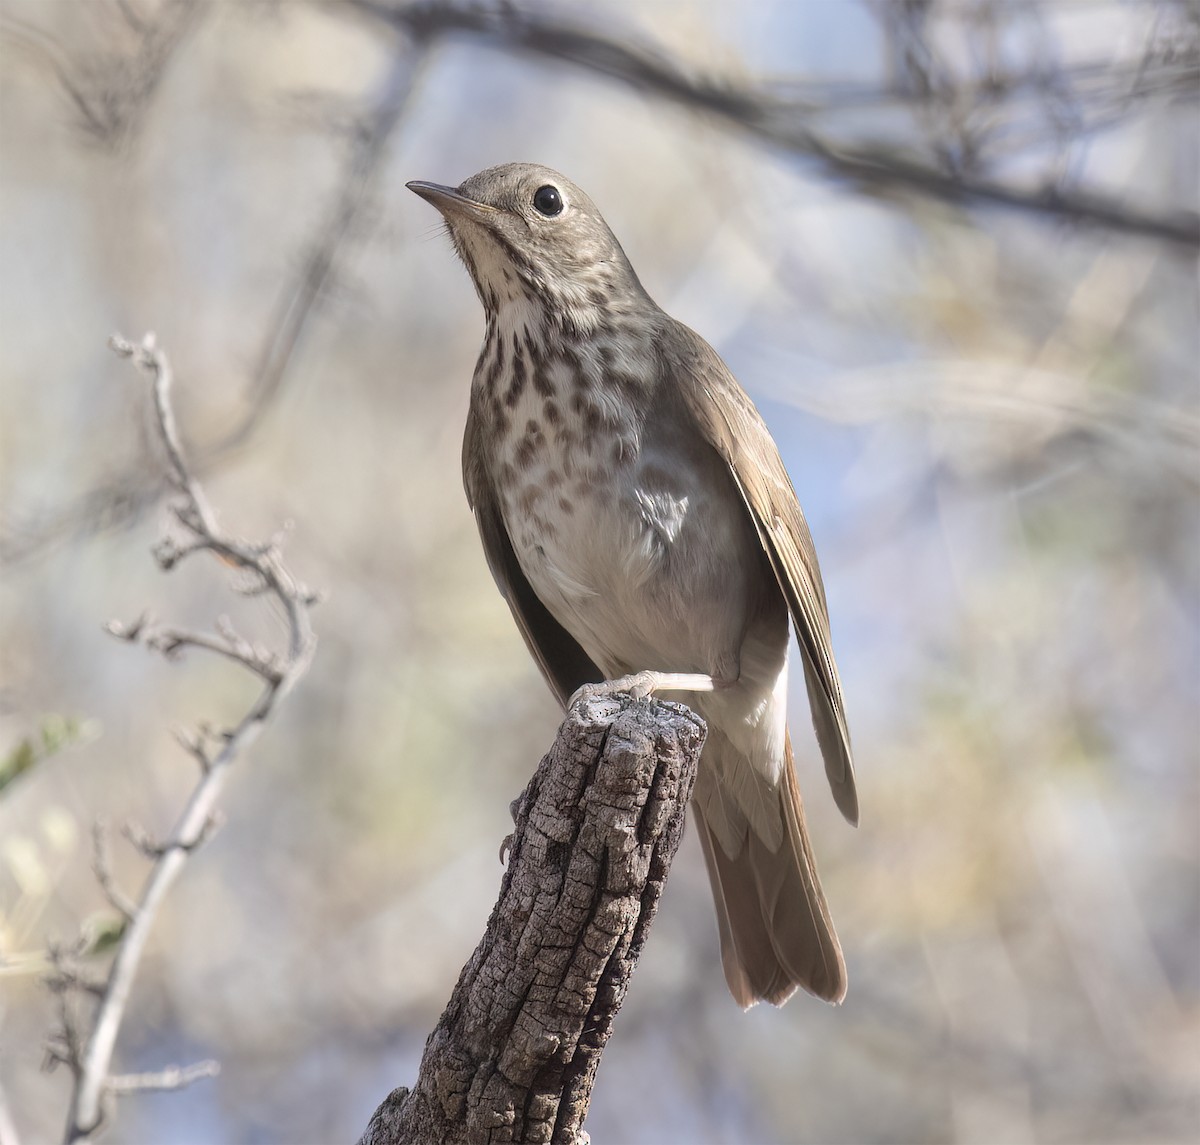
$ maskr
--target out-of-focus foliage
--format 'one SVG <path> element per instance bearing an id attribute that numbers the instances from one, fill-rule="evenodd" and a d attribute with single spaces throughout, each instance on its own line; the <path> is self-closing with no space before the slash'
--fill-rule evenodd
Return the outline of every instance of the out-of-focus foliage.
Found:
<path id="1" fill-rule="evenodd" d="M 92 723 L 81 722 L 77 717 L 56 713 L 50 713 L 43 716 L 37 724 L 36 730 L 22 736 L 0 758 L 0 791 L 14 780 L 34 767 L 38 762 L 70 746 L 95 737 L 100 730 Z"/>
<path id="2" fill-rule="evenodd" d="M 593 4 L 588 26 L 621 43 L 651 43 L 686 76 L 717 76 L 776 100 L 788 130 L 750 130 L 623 82 L 609 57 L 513 49 L 512 16 L 416 42 L 353 5 L 5 0 L 0 28 L 0 524 L 0 759 L 39 761 L 0 795 L 0 1108 L 31 1141 L 59 1135 L 66 1084 L 38 1071 L 52 1018 L 40 951 L 104 907 L 84 845 L 96 816 L 165 829 L 192 779 L 171 726 L 231 718 L 248 694 L 235 669 L 194 655 L 174 666 L 105 638 L 100 622 L 145 611 L 201 627 L 228 606 L 219 568 L 160 575 L 146 552 L 157 532 L 160 464 L 144 430 L 145 393 L 103 346 L 109 332 L 154 330 L 177 366 L 179 414 L 215 504 L 238 533 L 261 536 L 291 517 L 290 563 L 328 594 L 312 671 L 230 785 L 227 822 L 167 902 L 118 1047 L 121 1070 L 218 1057 L 220 1078 L 122 1105 L 115 1140 L 349 1141 L 388 1089 L 414 1077 L 419 1050 L 494 900 L 509 806 L 553 735 L 557 714 L 488 576 L 459 484 L 458 441 L 482 323 L 478 305 L 429 208 L 402 189 L 410 177 L 455 183 L 488 164 L 521 158 L 551 163 L 590 191 L 656 299 L 711 340 L 761 406 L 794 477 L 821 552 L 861 778 L 863 827 L 846 829 L 828 800 L 796 687 L 794 732 L 819 861 L 851 969 L 850 996 L 836 1012 L 808 999 L 742 1016 L 726 996 L 699 851 L 687 840 L 597 1083 L 590 1126 L 595 1141 L 1192 1141 L 1199 1130 L 1200 850 L 1200 549 L 1196 266 L 1193 246 L 967 196 L 959 207 L 904 183 L 850 178 L 835 157 L 867 149 L 883 163 L 919 162 L 949 182 L 1103 198 L 1134 215 L 1175 220 L 1196 207 L 1198 23 L 1182 2 Z M 63 712 L 103 734 L 44 738 L 41 712 Z M 117 849 L 115 875 L 135 887 L 142 860 Z M 279 635 L 247 611 L 237 625 L 266 642 Z M 536 8 L 540 21 L 580 19 L 566 4 Z"/>

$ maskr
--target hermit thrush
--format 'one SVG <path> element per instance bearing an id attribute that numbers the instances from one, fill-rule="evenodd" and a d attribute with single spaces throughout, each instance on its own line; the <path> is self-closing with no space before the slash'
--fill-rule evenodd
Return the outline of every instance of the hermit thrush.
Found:
<path id="1" fill-rule="evenodd" d="M 836 803 L 856 823 L 858 809 L 841 688 L 832 652 L 826 602 L 812 539 L 774 441 L 752 403 L 711 346 L 652 302 L 597 208 L 579 188 L 552 170 L 527 163 L 486 169 L 455 188 L 417 181 L 407 185 L 439 209 L 486 311 L 485 342 L 474 373 L 463 451 L 465 485 L 492 572 L 538 665 L 562 704 L 586 684 L 679 695 L 706 719 L 709 730 L 695 787 L 694 814 L 714 894 L 726 980 L 739 1004 L 783 1003 L 799 985 L 834 1003 L 845 995 L 846 971 L 811 854 L 786 722 L 788 618 L 795 624 L 816 734 Z"/>

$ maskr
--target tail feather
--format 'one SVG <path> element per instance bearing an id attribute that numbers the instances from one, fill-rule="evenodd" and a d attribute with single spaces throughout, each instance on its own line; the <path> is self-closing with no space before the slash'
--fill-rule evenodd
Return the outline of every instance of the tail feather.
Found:
<path id="1" fill-rule="evenodd" d="M 820 884 L 807 834 L 789 738 L 782 778 L 774 794 L 784 826 L 782 843 L 773 850 L 741 815 L 737 822 L 710 823 L 709 818 L 729 815 L 729 799 L 697 799 L 693 807 L 714 897 L 726 980 L 736 1001 L 746 1009 L 762 999 L 781 1006 L 800 986 L 828 1002 L 839 1003 L 845 995 L 847 982 L 845 964 Z M 735 837 L 741 843 L 732 853 L 726 844 Z"/>

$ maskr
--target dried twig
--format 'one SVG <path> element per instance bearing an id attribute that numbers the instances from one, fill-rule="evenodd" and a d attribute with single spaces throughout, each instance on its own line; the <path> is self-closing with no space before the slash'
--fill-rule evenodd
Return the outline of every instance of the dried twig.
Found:
<path id="1" fill-rule="evenodd" d="M 212 1060 L 205 1060 L 186 1067 L 171 1066 L 155 1072 L 111 1076 L 105 1084 L 106 1092 L 116 1095 L 121 1095 L 147 1091 L 165 1091 L 182 1089 L 197 1081 L 217 1076 L 220 1072 L 220 1064 Z"/>
<path id="2" fill-rule="evenodd" d="M 109 846 L 109 831 L 107 823 L 98 819 L 93 828 L 93 870 L 99 884 L 110 904 L 127 920 L 132 920 L 137 914 L 137 905 L 120 890 L 112 873 Z"/>
<path id="3" fill-rule="evenodd" d="M 387 74 L 352 135 L 353 142 L 328 211 L 314 229 L 297 272 L 282 290 L 248 377 L 244 414 L 196 455 L 194 471 L 205 474 L 249 438 L 281 389 L 307 326 L 336 273 L 338 259 L 371 199 L 370 190 L 432 46 L 454 37 L 469 37 L 507 52 L 522 52 L 595 73 L 642 92 L 715 117 L 728 127 L 808 160 L 824 174 L 868 194 L 950 202 L 963 207 L 997 206 L 1044 218 L 1157 239 L 1189 251 L 1200 247 L 1200 215 L 1190 210 L 1152 209 L 1064 181 L 1064 154 L 1039 184 L 1001 178 L 986 160 L 1007 158 L 1052 144 L 1057 150 L 1123 118 L 1148 101 L 1193 99 L 1200 88 L 1200 44 L 1195 36 L 1165 45 L 1153 42 L 1139 60 L 1100 60 L 1062 69 L 1039 62 L 1024 72 L 993 70 L 950 81 L 923 52 L 912 54 L 910 23 L 928 6 L 883 3 L 893 48 L 909 69 L 890 84 L 806 83 L 802 77 L 759 85 L 703 75 L 680 58 L 626 34 L 609 34 L 553 11 L 459 0 L 326 0 L 321 6 L 332 14 L 357 13 L 401 33 Z M 67 533 L 95 533 L 137 518 L 157 499 L 161 484 L 142 464 L 115 475 L 71 503 L 22 528 L 8 525 L 0 536 L 0 563 L 25 560 Z M 922 146 L 900 146 L 886 139 L 847 142 L 820 128 L 820 118 L 868 106 L 914 108 Z M 69 61 L 48 37 L 8 22 L 4 29 L 44 58 L 75 101 Z M 994 115 L 1002 100 L 1012 104 L 1011 123 Z M 144 103 L 156 89 L 152 82 L 135 88 Z M 79 112 L 89 123 L 100 114 L 88 102 Z M 137 125 L 145 115 L 126 115 L 122 123 Z"/>
<path id="4" fill-rule="evenodd" d="M 426 42 L 463 34 L 498 46 L 564 62 L 693 109 L 714 115 L 731 126 L 817 163 L 827 176 L 848 181 L 866 192 L 912 194 L 965 206 L 997 206 L 1200 249 L 1200 215 L 1190 210 L 1148 210 L 1101 193 L 1049 183 L 1032 188 L 952 165 L 941 165 L 887 142 L 843 144 L 819 133 L 812 124 L 811 107 L 732 80 L 705 78 L 665 52 L 627 37 L 618 38 L 550 12 L 504 4 L 489 7 L 465 0 L 383 2 L 379 0 L 346 0 L 351 7 Z M 1195 90 L 1200 66 L 1194 50 L 1187 60 L 1186 90 Z"/>
<path id="5" fill-rule="evenodd" d="M 188 646 L 214 652 L 241 665 L 263 681 L 263 691 L 241 721 L 228 732 L 214 738 L 206 729 L 183 737 L 184 745 L 202 764 L 199 778 L 177 823 L 163 843 L 153 842 L 145 832 L 128 825 L 124 833 L 153 865 L 136 900 L 120 891 L 110 866 L 107 826 L 96 827 L 94 869 L 103 892 L 122 920 L 114 936 L 115 958 L 103 983 L 90 982 L 76 964 L 84 950 L 55 948 L 49 954 L 55 970 L 48 983 L 59 998 L 60 1026 L 48 1051 L 49 1064 L 65 1063 L 74 1079 L 66 1141 L 88 1140 L 104 1121 L 106 1099 L 147 1089 L 175 1089 L 216 1073 L 216 1062 L 172 1067 L 156 1073 L 114 1076 L 109 1073 L 115 1044 L 146 942 L 159 907 L 190 855 L 207 840 L 219 819 L 216 805 L 232 763 L 254 741 L 277 706 L 307 669 L 316 646 L 308 611 L 317 598 L 283 566 L 277 539 L 253 545 L 226 533 L 186 461 L 171 402 L 172 371 L 166 357 L 149 334 L 138 346 L 116 335 L 110 343 L 116 353 L 131 360 L 152 382 L 157 425 L 168 462 L 168 478 L 180 496 L 172 510 L 186 534 L 186 542 L 164 541 L 154 551 L 164 570 L 195 552 L 211 552 L 236 569 L 252 574 L 285 613 L 289 633 L 286 651 L 278 656 L 251 645 L 222 622 L 215 638 L 157 626 L 143 618 L 130 625 L 109 625 L 109 630 L 122 639 L 140 642 L 169 656 Z M 99 997 L 94 1012 L 86 1022 L 78 1014 L 81 993 Z"/>
<path id="6" fill-rule="evenodd" d="M 0 35 L 27 56 L 31 62 L 50 71 L 72 107 L 78 128 L 96 145 L 116 152 L 134 140 L 181 45 L 194 33 L 211 8 L 194 0 L 168 0 L 143 16 L 123 0 L 119 0 L 116 9 L 124 24 L 121 48 L 74 54 L 68 52 L 51 36 L 33 24 L 7 14 L 0 22 Z"/>
<path id="7" fill-rule="evenodd" d="M 387 71 L 371 103 L 356 126 L 341 176 L 328 208 L 308 240 L 297 274 L 285 282 L 263 336 L 246 384 L 246 408 L 240 419 L 212 442 L 199 449 L 191 467 L 194 473 L 205 474 L 247 442 L 281 389 L 302 338 L 332 280 L 349 241 L 369 205 L 379 172 L 420 76 L 427 53 L 423 43 L 407 41 L 397 45 Z M 15 562 L 28 558 L 65 533 L 74 531 L 94 533 L 137 518 L 158 500 L 163 480 L 142 463 L 118 473 L 47 519 L 23 531 L 7 529 L 0 537 L 0 562 Z"/>

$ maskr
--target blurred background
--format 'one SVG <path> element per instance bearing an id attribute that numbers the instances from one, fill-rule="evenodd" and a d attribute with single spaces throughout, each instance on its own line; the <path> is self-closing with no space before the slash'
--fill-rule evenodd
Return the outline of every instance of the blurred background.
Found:
<path id="1" fill-rule="evenodd" d="M 108 1139 L 135 1143 L 353 1141 L 389 1089 L 414 1080 L 421 1049 L 495 901 L 509 807 L 555 734 L 559 715 L 490 579 L 460 485 L 459 446 L 483 313 L 430 208 L 403 189 L 412 177 L 454 184 L 491 163 L 532 159 L 560 169 L 595 198 L 654 298 L 714 344 L 761 408 L 793 476 L 821 555 L 861 781 L 862 827 L 846 827 L 827 796 L 798 674 L 793 684 L 798 765 L 824 882 L 849 963 L 850 995 L 836 1011 L 805 997 L 743 1015 L 726 995 L 702 859 L 689 834 L 602 1065 L 588 1125 L 595 1142 L 1186 1142 L 1200 1135 L 1200 387 L 1197 298 L 1200 18 L 1183 2 L 895 0 L 386 5 L 172 0 L 3 0 L 0 64 L 0 1116 L 29 1143 L 59 1139 L 70 1079 L 39 1070 L 56 1011 L 41 981 L 47 940 L 67 941 L 105 904 L 88 864 L 95 818 L 167 832 L 195 778 L 172 727 L 237 721 L 256 689 L 234 665 L 193 654 L 175 664 L 105 636 L 101 623 L 143 614 L 202 628 L 224 613 L 262 641 L 282 638 L 282 618 L 230 592 L 225 569 L 202 559 L 162 576 L 147 552 L 163 525 L 163 465 L 149 427 L 146 383 L 104 347 L 108 334 L 154 331 L 174 362 L 182 433 L 227 528 L 260 539 L 290 519 L 289 564 L 327 599 L 314 614 L 321 644 L 308 676 L 231 779 L 224 828 L 190 865 L 161 912 L 117 1048 L 119 1071 L 217 1057 L 224 1072 L 183 1092 L 124 1101 Z M 122 842 L 113 863 L 131 893 L 146 865 Z"/>

